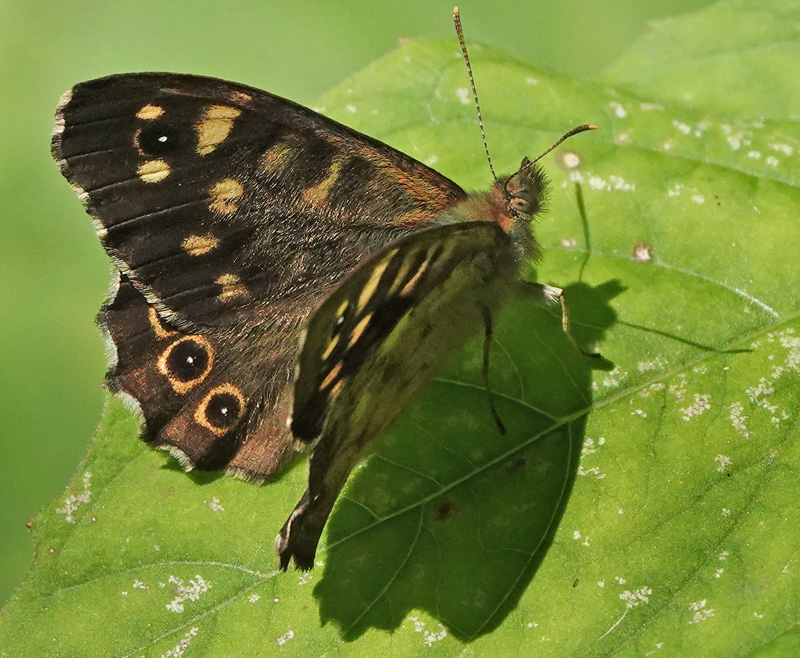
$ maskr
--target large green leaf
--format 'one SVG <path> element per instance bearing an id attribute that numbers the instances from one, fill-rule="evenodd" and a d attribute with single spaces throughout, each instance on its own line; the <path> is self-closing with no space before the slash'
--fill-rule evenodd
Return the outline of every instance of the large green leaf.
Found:
<path id="1" fill-rule="evenodd" d="M 276 574 L 272 539 L 305 486 L 303 465 L 263 489 L 212 475 L 187 477 L 135 441 L 135 422 L 118 401 L 111 401 L 94 444 L 70 489 L 35 520 L 36 558 L 31 574 L 0 615 L 0 655 L 196 656 L 417 654 L 536 655 L 729 655 L 797 653 L 800 586 L 797 429 L 800 358 L 798 194 L 800 131 L 793 122 L 735 116 L 736 103 L 673 106 L 670 97 L 642 96 L 631 80 L 614 89 L 552 77 L 499 52 L 473 47 L 474 66 L 496 168 L 509 172 L 576 123 L 596 122 L 602 130 L 575 138 L 545 162 L 553 182 L 549 211 L 537 227 L 545 252 L 536 278 L 568 288 L 580 341 L 596 341 L 611 370 L 574 352 L 559 332 L 557 318 L 529 304 L 515 304 L 499 319 L 491 374 L 498 409 L 510 432 L 500 437 L 493 425 L 480 375 L 480 342 L 473 343 L 430 387 L 353 477 L 331 518 L 318 568 L 308 574 Z M 486 187 L 488 178 L 456 43 L 409 43 L 324 98 L 325 112 L 425 160 L 466 187 Z M 683 59 L 702 58 L 702 36 L 683 40 Z M 798 92 L 793 78 L 770 90 L 777 100 Z M 768 73 L 750 65 L 753 84 Z M 733 52 L 718 75 L 738 65 Z"/>

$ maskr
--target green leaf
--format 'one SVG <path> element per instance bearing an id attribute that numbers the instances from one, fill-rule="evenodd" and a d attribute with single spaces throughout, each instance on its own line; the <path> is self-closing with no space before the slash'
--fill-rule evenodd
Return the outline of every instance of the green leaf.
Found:
<path id="1" fill-rule="evenodd" d="M 116 399 L 110 402 L 93 446 L 69 490 L 34 520 L 36 558 L 27 580 L 0 614 L 0 655 L 205 656 L 382 654 L 569 655 L 795 655 L 798 645 L 800 488 L 797 420 L 800 404 L 799 231 L 797 227 L 800 128 L 783 117 L 752 120 L 750 108 L 728 104 L 712 89 L 694 104 L 635 88 L 633 73 L 621 89 L 549 76 L 500 52 L 472 46 L 473 63 L 496 169 L 513 172 L 524 155 L 535 156 L 573 125 L 594 121 L 601 130 L 574 138 L 544 162 L 552 180 L 549 211 L 536 228 L 545 251 L 536 279 L 567 288 L 579 340 L 595 341 L 613 370 L 595 370 L 565 342 L 554 314 L 518 302 L 499 318 L 490 374 L 498 409 L 510 432 L 500 437 L 493 425 L 480 375 L 480 340 L 470 345 L 426 391 L 352 478 L 331 518 L 317 569 L 307 574 L 276 572 L 272 540 L 306 485 L 303 464 L 266 488 L 208 475 L 186 476 L 135 440 L 135 421 Z M 467 188 L 486 189 L 489 179 L 456 42 L 408 43 L 321 100 L 326 113 L 432 164 Z M 716 76 L 738 69 L 755 85 L 769 75 L 746 49 L 732 49 Z M 684 59 L 702 60 L 702 35 L 691 27 L 703 14 L 685 19 Z M 775 5 L 761 5 L 779 39 L 789 20 Z M 770 92 L 776 100 L 798 93 L 795 79 L 784 78 Z"/>
<path id="2" fill-rule="evenodd" d="M 763 117 L 778 121 L 796 121 L 800 95 L 800 87 L 797 83 L 796 65 L 800 57 L 800 40 L 797 35 L 800 24 L 800 6 L 793 0 L 774 0 L 764 3 L 753 3 L 746 0 L 734 0 L 715 4 L 690 16 L 657 21 L 643 37 L 610 67 L 602 77 L 605 82 L 653 101 L 657 100 L 718 114 L 743 117 Z"/>

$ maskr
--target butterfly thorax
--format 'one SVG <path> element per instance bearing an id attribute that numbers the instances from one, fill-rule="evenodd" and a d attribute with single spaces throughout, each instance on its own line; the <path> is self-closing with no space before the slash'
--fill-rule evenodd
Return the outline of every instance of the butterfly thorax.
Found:
<path id="1" fill-rule="evenodd" d="M 539 255 L 539 246 L 532 233 L 531 222 L 534 217 L 543 211 L 547 181 L 543 171 L 534 163 L 524 158 L 518 171 L 512 175 L 499 178 L 488 192 L 470 194 L 467 198 L 452 209 L 437 218 L 437 223 L 444 224 L 479 221 L 491 221 L 499 225 L 514 244 L 519 260 L 536 259 Z"/>

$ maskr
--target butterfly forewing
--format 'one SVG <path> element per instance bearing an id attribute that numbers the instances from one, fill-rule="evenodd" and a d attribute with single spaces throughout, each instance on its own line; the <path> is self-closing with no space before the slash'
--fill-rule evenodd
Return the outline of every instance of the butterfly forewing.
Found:
<path id="1" fill-rule="evenodd" d="M 137 74 L 109 77 L 76 86 L 62 103 L 53 148 L 66 177 L 78 188 L 96 222 L 105 247 L 122 269 L 163 313 L 175 313 L 182 321 L 213 324 L 224 321 L 233 311 L 274 298 L 312 296 L 354 268 L 361 259 L 406 230 L 429 224 L 435 215 L 465 196 L 459 187 L 409 157 L 297 105 L 258 90 L 213 79 L 169 74 Z M 329 258 L 333 246 L 338 257 Z"/>

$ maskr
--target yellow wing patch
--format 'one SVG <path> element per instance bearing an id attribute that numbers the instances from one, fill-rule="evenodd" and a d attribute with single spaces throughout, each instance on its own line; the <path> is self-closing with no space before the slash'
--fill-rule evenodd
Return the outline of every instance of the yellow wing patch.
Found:
<path id="1" fill-rule="evenodd" d="M 241 183 L 234 179 L 229 178 L 220 181 L 214 184 L 210 191 L 210 197 L 209 208 L 214 212 L 224 215 L 229 215 L 235 213 L 238 209 L 238 202 L 244 193 L 244 189 Z"/>
<path id="2" fill-rule="evenodd" d="M 201 155 L 206 155 L 214 151 L 228 136 L 232 130 L 235 119 L 241 114 L 241 110 L 235 107 L 220 105 L 212 105 L 207 108 L 203 116 L 195 125 L 198 138 L 196 152 Z"/>
<path id="3" fill-rule="evenodd" d="M 161 117 L 164 113 L 164 109 L 160 106 L 149 104 L 144 106 L 137 112 L 136 117 L 141 120 L 152 121 Z"/>
<path id="4" fill-rule="evenodd" d="M 237 275 L 229 273 L 216 278 L 215 282 L 223 288 L 218 297 L 220 301 L 227 302 L 233 299 L 247 296 L 248 292 L 246 287 Z"/>
<path id="5" fill-rule="evenodd" d="M 219 245 L 219 239 L 209 233 L 204 235 L 191 235 L 184 239 L 181 246 L 188 255 L 195 256 L 200 256 L 208 253 L 214 249 Z"/>
<path id="6" fill-rule="evenodd" d="M 141 181 L 147 183 L 157 183 L 163 181 L 171 173 L 171 169 L 169 165 L 166 161 L 158 159 L 159 160 L 149 160 L 142 163 L 138 168 L 137 172 Z"/>

